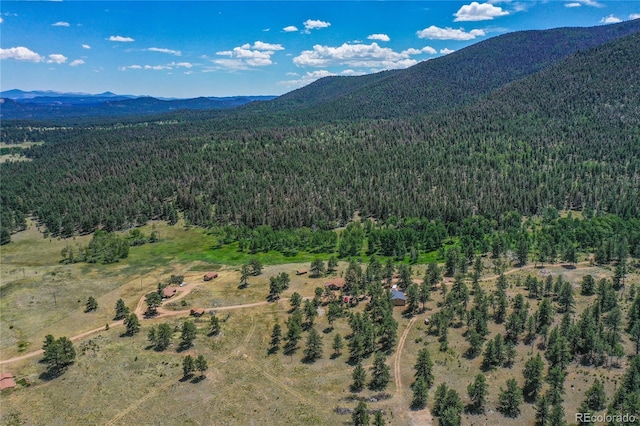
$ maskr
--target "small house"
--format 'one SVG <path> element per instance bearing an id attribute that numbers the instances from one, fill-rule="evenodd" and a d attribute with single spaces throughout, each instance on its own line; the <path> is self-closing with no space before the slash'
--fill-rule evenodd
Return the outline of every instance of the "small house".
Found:
<path id="1" fill-rule="evenodd" d="M 15 380 L 14 379 L 14 375 L 10 373 L 2 373 L 2 375 L 0 375 L 0 390 L 3 390 L 12 388 L 16 386 Z"/>
<path id="2" fill-rule="evenodd" d="M 170 298 L 176 294 L 177 290 L 177 288 L 172 286 L 170 287 L 165 287 L 162 292 L 163 299 L 164 298 Z"/>
<path id="3" fill-rule="evenodd" d="M 345 282 L 344 278 L 338 277 L 328 281 L 323 286 L 327 287 L 332 290 L 340 290 L 345 286 Z"/>
<path id="4" fill-rule="evenodd" d="M 218 273 L 216 272 L 209 272 L 205 274 L 203 280 L 205 281 L 209 281 L 218 277 Z"/>
<path id="5" fill-rule="evenodd" d="M 406 304 L 406 296 L 404 292 L 397 290 L 393 290 L 391 293 L 391 297 L 393 305 L 396 306 L 405 306 Z"/>
<path id="6" fill-rule="evenodd" d="M 304 275 L 308 273 L 308 271 L 303 269 L 301 270 L 296 270 L 296 275 Z"/>
<path id="7" fill-rule="evenodd" d="M 204 315 L 205 311 L 203 308 L 194 308 L 190 310 L 190 315 L 195 317 L 199 317 L 203 315 Z"/>

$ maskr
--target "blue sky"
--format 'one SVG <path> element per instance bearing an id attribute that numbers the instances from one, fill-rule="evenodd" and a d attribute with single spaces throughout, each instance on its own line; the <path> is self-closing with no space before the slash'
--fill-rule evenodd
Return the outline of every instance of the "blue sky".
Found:
<path id="1" fill-rule="evenodd" d="M 356 75 L 406 67 L 450 53 L 482 40 L 512 31 L 570 26 L 593 26 L 640 18 L 640 1 L 565 0 L 525 1 L 494 0 L 489 2 L 461 1 L 378 1 L 374 2 L 310 1 L 180 1 L 88 1 L 20 2 L 2 1 L 0 13 L 0 89 L 45 90 L 93 93 L 109 91 L 125 94 L 188 98 L 197 96 L 278 95 L 310 83 L 320 77 L 328 75 Z"/>

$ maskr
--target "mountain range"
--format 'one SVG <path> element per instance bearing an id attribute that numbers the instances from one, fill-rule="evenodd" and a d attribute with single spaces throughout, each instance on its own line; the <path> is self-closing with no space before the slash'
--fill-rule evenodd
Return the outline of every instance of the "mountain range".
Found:
<path id="1" fill-rule="evenodd" d="M 335 76 L 322 78 L 311 84 L 278 97 L 272 96 L 204 97 L 192 99 L 164 99 L 118 95 L 108 92 L 95 95 L 76 93 L 59 93 L 48 91 L 24 92 L 17 90 L 1 92 L 0 97 L 5 99 L 0 111 L 2 119 L 50 119 L 74 117 L 122 116 L 157 114 L 186 110 L 217 110 L 213 115 L 241 126 L 246 122 L 261 121 L 260 117 L 268 115 L 270 121 L 286 123 L 316 121 L 331 121 L 401 117 L 446 110 L 477 101 L 493 90 L 554 65 L 575 53 L 640 31 L 640 19 L 615 24 L 584 28 L 565 28 L 514 32 L 491 38 L 445 56 L 422 62 L 408 69 L 387 71 L 361 76 Z M 207 111 L 194 117 L 212 117 L 211 111 Z"/>

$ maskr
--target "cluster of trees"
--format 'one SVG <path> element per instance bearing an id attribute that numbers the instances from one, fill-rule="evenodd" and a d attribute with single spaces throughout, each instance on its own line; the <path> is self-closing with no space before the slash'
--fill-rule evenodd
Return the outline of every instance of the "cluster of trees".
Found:
<path id="1" fill-rule="evenodd" d="M 74 362 L 76 357 L 76 352 L 72 342 L 69 338 L 63 336 L 56 339 L 51 335 L 47 335 L 42 348 L 44 352 L 43 361 L 48 365 L 48 375 L 55 375 L 60 374 L 63 370 Z"/>
<path id="2" fill-rule="evenodd" d="M 121 259 L 128 257 L 130 244 L 128 240 L 124 238 L 118 237 L 115 233 L 99 230 L 94 233 L 92 238 L 88 245 L 84 247 L 75 249 L 70 245 L 65 246 L 61 251 L 62 259 L 61 263 L 73 263 L 82 262 L 108 264 L 117 262 Z"/>

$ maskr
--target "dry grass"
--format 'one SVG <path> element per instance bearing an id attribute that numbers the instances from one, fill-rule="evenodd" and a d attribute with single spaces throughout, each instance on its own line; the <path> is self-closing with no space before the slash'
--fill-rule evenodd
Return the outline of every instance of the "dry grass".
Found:
<path id="1" fill-rule="evenodd" d="M 270 334 L 275 321 L 284 326 L 290 305 L 285 300 L 261 306 L 218 313 L 225 320 L 221 336 L 207 336 L 208 315 L 195 320 L 200 331 L 193 348 L 181 353 L 177 349 L 179 331 L 175 333 L 172 347 L 160 353 L 147 348 L 146 334 L 151 325 L 166 321 L 179 329 L 186 316 L 178 316 L 143 321 L 143 330 L 135 337 L 121 337 L 121 326 L 77 341 L 78 359 L 62 377 L 46 382 L 39 377 L 44 368 L 36 358 L 2 366 L 33 385 L 0 394 L 0 423 L 19 420 L 27 424 L 105 424 L 122 425 L 158 423 L 169 424 L 267 425 L 278 424 L 347 424 L 351 416 L 336 414 L 335 407 L 352 408 L 356 405 L 349 390 L 353 367 L 347 363 L 347 347 L 339 358 L 331 359 L 333 334 L 350 334 L 346 319 L 338 320 L 330 331 L 325 316 L 319 316 L 314 327 L 323 335 L 324 356 L 312 365 L 301 362 L 306 332 L 295 355 L 268 354 Z M 237 266 L 223 267 L 199 260 L 188 261 L 160 259 L 155 263 L 134 252 L 131 258 L 115 265 L 58 265 L 59 252 L 69 241 L 44 240 L 33 227 L 15 237 L 15 242 L 2 248 L 2 266 L 0 344 L 3 359 L 19 354 L 18 340 L 31 342 L 26 351 L 38 349 L 45 334 L 70 336 L 109 323 L 115 302 L 121 296 L 132 309 L 143 295 L 172 274 L 183 274 L 188 284 L 198 284 L 190 294 L 167 308 L 181 310 L 193 307 L 211 308 L 264 301 L 268 292 L 269 277 L 285 271 L 291 276 L 290 288 L 282 296 L 287 298 L 295 291 L 311 297 L 316 286 L 321 288 L 324 280 L 294 275 L 296 269 L 309 267 L 307 263 L 266 266 L 261 276 L 249 278 L 249 288 L 238 290 L 239 274 Z M 385 410 L 388 425 L 407 425 L 413 423 L 408 408 L 411 397 L 416 352 L 427 343 L 435 363 L 435 385 L 430 392 L 429 407 L 433 402 L 433 391 L 444 380 L 468 403 L 466 387 L 480 370 L 482 355 L 471 361 L 463 357 L 468 345 L 463 337 L 464 327 L 449 330 L 450 351 L 439 352 L 436 337 L 426 334 L 423 318 L 436 312 L 441 296 L 435 290 L 427 312 L 420 314 L 408 334 L 400 359 L 400 389 L 396 389 L 393 377 L 386 391 L 392 398 L 368 404 L 369 408 Z M 522 368 L 532 349 L 520 343 L 515 366 L 486 372 L 491 389 L 486 415 L 464 415 L 463 424 L 532 424 L 534 413 L 533 405 L 523 404 L 521 417 L 509 420 L 496 411 L 499 390 L 511 376 L 523 384 Z M 603 380 L 609 397 L 624 369 L 597 369 L 571 364 L 565 386 L 565 410 L 568 422 L 596 376 Z M 199 382 L 183 381 L 181 363 L 185 354 L 203 354 L 210 364 L 205 380 Z M 554 265 L 545 267 L 555 275 L 561 274 L 577 286 L 581 277 L 590 272 L 595 278 L 612 276 L 608 269 L 584 266 L 571 270 Z M 168 240 L 179 234 L 195 239 L 190 230 L 161 228 L 161 234 Z M 96 313 L 84 314 L 84 303 L 89 295 L 97 297 L 100 307 Z M 398 339 L 409 323 L 397 307 L 394 314 L 399 323 Z M 510 284 L 530 273 L 538 272 L 534 268 L 509 273 Z M 202 282 L 203 271 L 219 269 L 220 277 L 207 283 Z M 594 298 L 577 297 L 577 315 Z M 490 323 L 492 335 L 504 332 L 504 326 Z M 510 297 L 526 290 L 513 286 L 507 291 Z M 376 392 L 365 390 L 357 396 L 371 398 Z M 627 282 L 639 283 L 638 274 L 630 275 Z M 392 367 L 398 353 L 393 353 L 386 362 Z M 423 275 L 423 268 L 414 268 L 416 277 Z M 482 283 L 488 289 L 494 289 L 493 281 Z M 346 263 L 341 263 L 337 275 L 343 274 Z M 368 371 L 372 358 L 363 361 Z M 176 250 L 183 244 L 170 242 Z M 529 300 L 534 311 L 538 302 Z M 630 342 L 624 337 L 628 351 Z"/>

